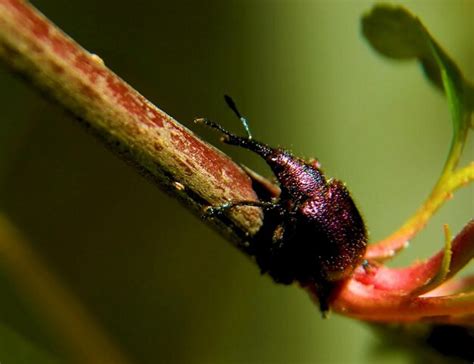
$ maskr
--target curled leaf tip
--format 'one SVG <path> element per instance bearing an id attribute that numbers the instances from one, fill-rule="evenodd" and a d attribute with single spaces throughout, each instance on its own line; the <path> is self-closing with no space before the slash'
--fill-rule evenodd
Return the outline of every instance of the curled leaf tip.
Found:
<path id="1" fill-rule="evenodd" d="M 387 57 L 399 59 L 419 58 L 425 55 L 428 51 L 426 46 L 425 29 L 419 19 L 411 14 L 403 7 L 386 4 L 380 4 L 373 7 L 370 12 L 363 16 L 362 21 L 362 32 L 365 37 L 376 50 Z"/>

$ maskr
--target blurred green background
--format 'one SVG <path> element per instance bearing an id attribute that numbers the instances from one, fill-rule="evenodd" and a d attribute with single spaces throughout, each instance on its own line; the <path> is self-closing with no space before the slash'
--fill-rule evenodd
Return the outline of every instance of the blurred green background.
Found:
<path id="1" fill-rule="evenodd" d="M 383 237 L 399 226 L 421 203 L 441 171 L 450 140 L 449 112 L 442 95 L 424 80 L 417 64 L 385 60 L 374 53 L 360 35 L 359 17 L 371 8 L 373 1 L 156 1 L 37 0 L 32 3 L 88 50 L 101 56 L 109 67 L 169 114 L 211 142 L 218 143 L 216 135 L 190 123 L 195 116 L 208 116 L 235 130 L 241 130 L 222 100 L 225 92 L 233 96 L 249 120 L 254 136 L 271 144 L 288 147 L 299 155 L 319 158 L 328 174 L 346 181 L 364 215 L 373 241 Z M 0 72 L 1 117 L 0 130 L 0 206 L 28 237 L 38 252 L 137 363 L 406 363 L 401 353 L 375 355 L 376 338 L 365 324 L 334 315 L 323 321 L 316 307 L 299 288 L 274 285 L 269 277 L 260 275 L 255 265 L 181 206 L 137 174 L 83 130 L 74 119 L 1 67 Z M 40 357 L 61 359 L 61 350 L 52 339 L 46 323 L 36 314 L 27 298 L 18 295 L 14 283 L 2 273 L 0 277 L 0 363 L 37 363 Z M 470 79 L 474 81 L 474 1 L 398 1 L 416 13 Z M 442 224 L 448 222 L 455 233 L 474 215 L 474 190 L 471 186 L 457 193 L 395 264 L 405 264 L 416 258 L 426 258 L 443 245 Z M 268 176 L 270 172 L 261 160 L 250 153 L 219 145 L 237 160 Z M 472 136 L 463 161 L 474 159 Z"/>

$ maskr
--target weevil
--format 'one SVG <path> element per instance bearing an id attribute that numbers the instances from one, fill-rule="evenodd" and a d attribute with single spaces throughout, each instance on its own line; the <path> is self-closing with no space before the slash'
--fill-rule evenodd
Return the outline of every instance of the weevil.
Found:
<path id="1" fill-rule="evenodd" d="M 209 207 L 206 211 L 211 216 L 224 213 L 238 206 L 254 206 L 262 208 L 264 212 L 263 226 L 251 242 L 250 251 L 255 258 L 263 273 L 268 273 L 277 283 L 290 284 L 296 282 L 303 286 L 312 285 L 318 297 L 323 315 L 329 308 L 332 293 L 336 290 L 345 279 L 349 278 L 356 267 L 363 263 L 367 244 L 367 231 L 361 215 L 344 183 L 336 179 L 326 177 L 317 161 L 307 161 L 281 148 L 273 148 L 252 138 L 247 119 L 242 116 L 233 100 L 227 94 L 224 101 L 240 120 L 247 135 L 244 137 L 235 135 L 209 119 L 199 119 L 195 120 L 221 132 L 225 143 L 245 148 L 259 154 L 270 167 L 278 182 L 281 192 L 278 198 L 268 201 L 231 201 L 222 205 Z"/>

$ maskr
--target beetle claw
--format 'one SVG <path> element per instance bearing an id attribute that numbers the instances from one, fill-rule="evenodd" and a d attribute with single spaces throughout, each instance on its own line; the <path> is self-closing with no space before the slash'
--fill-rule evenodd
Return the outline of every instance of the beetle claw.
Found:
<path id="1" fill-rule="evenodd" d="M 228 105 L 239 118 L 247 134 L 246 137 L 235 135 L 209 119 L 198 119 L 197 121 L 223 133 L 221 140 L 225 143 L 238 146 L 253 151 L 262 157 L 272 169 L 282 192 L 270 201 L 233 200 L 216 206 L 210 206 L 205 209 L 205 216 L 209 218 L 217 215 L 221 215 L 236 207 L 258 207 L 269 213 L 264 217 L 263 234 L 253 252 L 262 271 L 268 273 L 278 283 L 289 284 L 295 281 L 304 284 L 314 281 L 322 315 L 326 316 L 329 310 L 329 299 L 336 284 L 350 277 L 354 268 L 360 264 L 367 246 L 367 235 L 365 226 L 360 214 L 344 184 L 337 180 L 327 178 L 319 168 L 320 164 L 315 160 L 307 162 L 280 148 L 274 148 L 253 139 L 246 120 L 240 113 L 230 97 L 226 95 L 225 100 Z M 287 227 L 291 232 L 284 231 Z"/>
<path id="2" fill-rule="evenodd" d="M 203 217 L 206 218 L 211 218 L 217 215 L 222 214 L 222 209 L 218 208 L 220 207 L 210 206 L 208 206 L 203 209 Z"/>

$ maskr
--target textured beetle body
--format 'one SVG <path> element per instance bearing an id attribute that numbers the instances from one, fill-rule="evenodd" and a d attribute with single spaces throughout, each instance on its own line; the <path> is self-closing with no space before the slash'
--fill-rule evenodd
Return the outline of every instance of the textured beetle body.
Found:
<path id="1" fill-rule="evenodd" d="M 295 281 L 303 285 L 316 284 L 322 309 L 326 310 L 328 297 L 337 283 L 349 277 L 354 269 L 362 262 L 367 242 L 367 235 L 363 220 L 348 191 L 341 181 L 333 179 L 328 180 L 315 163 L 309 163 L 281 149 L 273 149 L 265 145 L 265 151 L 259 153 L 264 157 L 274 173 L 280 185 L 281 193 L 273 211 L 270 208 L 264 224 L 269 224 L 267 230 L 273 230 L 271 238 L 268 232 L 263 234 L 255 242 L 255 254 L 258 263 L 262 270 L 269 273 L 277 282 L 289 284 Z"/>
<path id="2" fill-rule="evenodd" d="M 265 210 L 264 224 L 251 243 L 250 251 L 255 257 L 262 271 L 269 273 L 276 282 L 287 284 L 297 282 L 304 286 L 315 285 L 322 311 L 327 311 L 331 293 L 340 282 L 349 277 L 354 269 L 362 263 L 367 243 L 367 234 L 363 220 L 348 191 L 342 182 L 334 179 L 326 179 L 317 162 L 308 162 L 280 148 L 274 148 L 252 139 L 245 120 L 237 110 L 232 100 L 226 96 L 226 101 L 243 122 L 249 137 L 239 137 L 227 131 L 214 122 L 204 119 L 198 120 L 224 133 L 224 142 L 251 150 L 263 157 L 273 171 L 281 189 L 281 193 L 277 200 L 257 202 L 253 201 L 233 201 L 227 204 L 211 208 L 211 213 L 219 213 L 238 206 L 260 206 Z"/>

